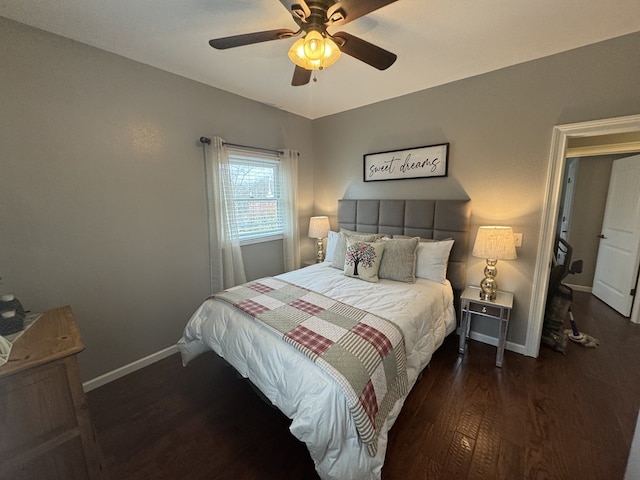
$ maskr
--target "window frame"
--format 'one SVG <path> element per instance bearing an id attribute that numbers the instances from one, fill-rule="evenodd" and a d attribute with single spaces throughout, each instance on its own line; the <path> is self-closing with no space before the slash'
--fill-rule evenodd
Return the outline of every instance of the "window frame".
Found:
<path id="1" fill-rule="evenodd" d="M 259 151 L 249 151 L 233 148 L 229 148 L 228 152 L 230 173 L 232 180 L 232 193 L 234 204 L 238 200 L 246 200 L 246 198 L 237 197 L 234 191 L 236 187 L 233 182 L 233 176 L 231 171 L 233 167 L 238 165 L 257 166 L 265 168 L 273 167 L 274 195 L 277 211 L 276 216 L 279 223 L 279 231 L 269 231 L 253 234 L 242 234 L 239 228 L 238 233 L 240 246 L 283 240 L 285 233 L 285 222 L 284 213 L 282 176 L 280 160 L 277 155 Z M 238 210 L 234 210 L 237 223 L 241 217 L 238 213 Z M 261 197 L 258 201 L 267 199 Z"/>

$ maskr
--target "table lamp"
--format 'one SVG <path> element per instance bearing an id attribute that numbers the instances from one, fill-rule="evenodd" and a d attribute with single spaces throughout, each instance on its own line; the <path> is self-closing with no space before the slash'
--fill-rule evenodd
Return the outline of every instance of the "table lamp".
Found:
<path id="1" fill-rule="evenodd" d="M 495 278 L 497 274 L 497 260 L 512 260 L 517 258 L 515 247 L 515 241 L 512 228 L 504 226 L 481 226 L 478 230 L 473 249 L 472 256 L 486 259 L 486 265 L 484 271 L 485 276 L 480 285 L 480 299 L 494 301 L 496 297 L 497 283 Z"/>
<path id="2" fill-rule="evenodd" d="M 324 261 L 323 240 L 328 234 L 330 227 L 328 216 L 315 216 L 310 218 L 309 226 L 308 237 L 317 239 L 317 250 L 316 263 L 320 263 Z"/>

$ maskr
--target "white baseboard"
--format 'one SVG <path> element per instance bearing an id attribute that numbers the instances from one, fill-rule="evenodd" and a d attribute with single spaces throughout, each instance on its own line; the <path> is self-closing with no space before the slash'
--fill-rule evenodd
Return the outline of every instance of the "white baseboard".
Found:
<path id="1" fill-rule="evenodd" d="M 498 343 L 498 339 L 494 337 L 488 336 L 477 332 L 471 331 L 470 336 L 471 339 L 487 344 L 492 345 L 497 347 Z M 525 355 L 526 347 L 525 345 L 518 344 L 511 342 L 507 341 L 505 347 L 506 350 L 512 351 L 520 354 Z"/>
<path id="2" fill-rule="evenodd" d="M 566 283 L 564 284 L 575 291 L 590 293 L 592 292 L 592 287 L 588 286 L 569 284 L 570 283 Z"/>
<path id="3" fill-rule="evenodd" d="M 490 345 L 497 347 L 498 343 L 498 339 L 487 335 L 472 331 L 470 333 L 470 339 L 478 341 Z M 525 356 L 526 347 L 527 346 L 507 341 L 505 349 Z M 459 326 L 456 330 L 456 334 L 460 335 L 459 334 Z"/>
<path id="4" fill-rule="evenodd" d="M 83 388 L 85 392 L 88 392 L 122 377 L 165 358 L 173 354 L 178 352 L 176 345 L 173 345 L 160 351 L 142 358 L 122 367 L 116 369 L 83 383 Z"/>
<path id="5" fill-rule="evenodd" d="M 128 374 L 150 365 L 171 355 L 178 352 L 175 344 L 160 351 L 142 358 L 124 366 L 111 371 L 83 383 L 84 392 L 88 392 L 120 378 Z M 498 342 L 497 338 L 492 337 L 472 331 L 470 335 L 471 339 L 490 345 L 497 346 Z M 524 355 L 525 353 L 525 346 L 511 342 L 507 342 L 505 349 Z"/>

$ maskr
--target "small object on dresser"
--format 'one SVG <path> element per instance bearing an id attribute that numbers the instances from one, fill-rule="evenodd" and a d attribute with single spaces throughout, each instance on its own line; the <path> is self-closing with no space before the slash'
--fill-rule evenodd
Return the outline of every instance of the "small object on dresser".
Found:
<path id="1" fill-rule="evenodd" d="M 24 317 L 18 316 L 15 310 L 5 311 L 1 313 L 0 324 L 0 335 L 4 336 L 12 334 L 21 331 L 24 327 Z"/>
<path id="2" fill-rule="evenodd" d="M 7 294 L 0 297 L 0 335 L 6 336 L 23 330 L 24 326 L 25 311 L 19 300 L 12 294 Z"/>
<path id="3" fill-rule="evenodd" d="M 5 294 L 0 297 L 0 311 L 12 310 L 16 310 L 17 315 L 24 317 L 26 312 L 21 303 L 15 296 L 14 294 Z"/>

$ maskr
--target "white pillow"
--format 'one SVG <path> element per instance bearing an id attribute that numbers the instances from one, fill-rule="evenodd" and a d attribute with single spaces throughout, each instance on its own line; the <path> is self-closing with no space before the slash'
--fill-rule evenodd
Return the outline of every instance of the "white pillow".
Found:
<path id="1" fill-rule="evenodd" d="M 325 256 L 325 261 L 331 261 L 333 260 L 339 236 L 339 232 L 329 231 L 328 233 L 326 249 Z"/>
<path id="2" fill-rule="evenodd" d="M 445 283 L 449 256 L 454 240 L 449 240 L 426 242 L 420 242 L 417 249 L 416 277 L 431 280 L 440 283 Z"/>
<path id="3" fill-rule="evenodd" d="M 361 279 L 370 282 L 378 282 L 379 278 L 378 273 L 385 246 L 385 242 L 368 242 L 357 240 L 356 237 L 348 237 L 344 265 L 344 275 Z"/>

